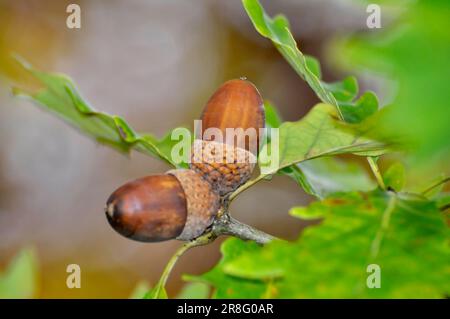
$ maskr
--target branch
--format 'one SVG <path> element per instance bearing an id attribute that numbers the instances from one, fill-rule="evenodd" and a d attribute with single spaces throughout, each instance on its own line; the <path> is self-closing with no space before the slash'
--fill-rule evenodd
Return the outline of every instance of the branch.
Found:
<path id="1" fill-rule="evenodd" d="M 227 213 L 225 213 L 213 223 L 212 233 L 217 236 L 224 235 L 230 235 L 234 236 L 243 240 L 250 240 L 254 241 L 259 244 L 266 244 L 276 238 L 266 233 L 240 222 L 232 217 Z"/>
<path id="2" fill-rule="evenodd" d="M 164 288 L 167 282 L 169 276 L 173 268 L 180 257 L 191 248 L 208 244 L 212 242 L 217 238 L 212 232 L 209 232 L 191 241 L 187 242 L 180 247 L 170 259 L 168 263 L 167 263 L 159 280 L 155 287 L 148 293 L 147 293 L 146 297 L 153 299 L 159 299 L 165 295 Z"/>
<path id="3" fill-rule="evenodd" d="M 446 177 L 441 180 L 430 186 L 426 189 L 421 192 L 422 195 L 425 195 L 434 189 L 450 181 L 450 177 Z"/>
<path id="4" fill-rule="evenodd" d="M 376 179 L 379 186 L 382 190 L 386 190 L 386 187 L 378 166 L 376 162 L 373 157 L 367 157 L 367 160 L 372 171 Z"/>
<path id="5" fill-rule="evenodd" d="M 177 250 L 166 265 L 160 278 L 157 284 L 146 296 L 153 299 L 158 299 L 165 295 L 164 288 L 167 282 L 169 276 L 178 259 L 187 251 L 191 248 L 208 244 L 214 241 L 218 237 L 222 235 L 229 235 L 234 236 L 243 240 L 252 240 L 259 244 L 266 244 L 276 238 L 270 235 L 238 221 L 230 216 L 226 210 L 222 207 L 212 226 L 207 232 L 193 240 L 186 243 Z"/>

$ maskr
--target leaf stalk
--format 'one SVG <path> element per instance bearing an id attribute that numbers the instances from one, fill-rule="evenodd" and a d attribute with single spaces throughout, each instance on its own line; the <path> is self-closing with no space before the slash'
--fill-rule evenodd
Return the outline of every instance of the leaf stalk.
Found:
<path id="1" fill-rule="evenodd" d="M 372 157 L 367 157 L 367 160 L 372 171 L 380 188 L 383 190 L 386 190 L 386 187 L 380 171 L 378 166 L 374 158 Z"/>
<path id="2" fill-rule="evenodd" d="M 230 235 L 246 241 L 249 240 L 253 241 L 259 244 L 266 244 L 276 238 L 249 225 L 243 223 L 231 217 L 228 212 L 221 209 L 220 213 L 209 230 L 204 234 L 178 248 L 165 267 L 161 276 L 156 286 L 151 292 L 151 298 L 156 299 L 160 298 L 162 290 L 163 290 L 172 271 L 176 263 L 181 256 L 191 248 L 208 244 L 214 241 L 218 237 L 222 235 Z"/>

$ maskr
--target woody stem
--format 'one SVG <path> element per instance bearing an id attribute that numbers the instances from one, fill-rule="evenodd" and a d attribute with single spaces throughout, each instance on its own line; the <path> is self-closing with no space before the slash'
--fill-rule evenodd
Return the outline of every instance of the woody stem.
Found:
<path id="1" fill-rule="evenodd" d="M 275 239 L 275 237 L 254 228 L 238 221 L 230 216 L 226 210 L 222 209 L 214 222 L 210 231 L 191 241 L 186 243 L 178 249 L 168 262 L 157 284 L 149 297 L 152 298 L 161 298 L 163 290 L 167 282 L 169 276 L 173 268 L 178 260 L 185 252 L 191 248 L 208 244 L 214 241 L 218 236 L 225 235 L 229 235 L 234 236 L 243 240 L 250 240 L 260 244 L 266 244 Z"/>
<path id="2" fill-rule="evenodd" d="M 227 213 L 225 213 L 213 223 L 212 233 L 217 236 L 224 235 L 231 235 L 239 238 L 243 240 L 249 240 L 254 241 L 259 244 L 266 244 L 276 238 L 266 233 L 256 229 L 237 220 L 232 217 Z"/>

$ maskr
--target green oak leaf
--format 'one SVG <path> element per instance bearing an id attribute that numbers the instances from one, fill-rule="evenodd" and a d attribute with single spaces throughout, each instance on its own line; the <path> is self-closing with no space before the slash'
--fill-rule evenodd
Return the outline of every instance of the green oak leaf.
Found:
<path id="1" fill-rule="evenodd" d="M 256 243 L 250 242 L 245 243 L 238 239 L 233 238 L 224 242 L 221 247 L 221 251 L 223 256 L 222 260 L 210 271 L 200 276 L 184 275 L 182 279 L 192 282 L 200 282 L 208 284 L 214 284 L 215 288 L 213 295 L 214 298 L 234 298 L 235 295 L 241 293 L 245 295 L 249 295 L 261 297 L 265 294 L 267 288 L 265 282 L 255 281 L 243 281 L 236 277 L 226 275 L 223 270 L 223 267 L 230 261 L 244 253 L 258 251 L 260 247 Z"/>
<path id="2" fill-rule="evenodd" d="M 148 282 L 146 281 L 139 281 L 135 286 L 130 294 L 128 298 L 131 299 L 142 299 L 150 289 L 150 286 Z"/>
<path id="3" fill-rule="evenodd" d="M 280 52 L 299 75 L 303 79 L 308 83 L 322 101 L 332 105 L 338 105 L 333 95 L 325 89 L 317 76 L 317 64 L 309 70 L 305 55 L 299 50 L 293 37 L 289 30 L 289 25 L 287 20 L 283 15 L 278 15 L 273 18 L 269 17 L 257 0 L 243 0 L 243 5 L 255 28 L 261 35 L 271 40 Z M 309 64 L 311 67 L 311 58 Z"/>
<path id="4" fill-rule="evenodd" d="M 270 142 L 271 138 L 272 129 L 277 128 L 281 125 L 282 121 L 281 117 L 278 111 L 274 105 L 270 102 L 268 101 L 264 101 L 265 117 L 266 137 L 262 146 L 261 145 L 262 148 L 265 143 Z"/>
<path id="5" fill-rule="evenodd" d="M 36 255 L 33 249 L 29 248 L 25 248 L 18 253 L 9 264 L 5 270 L 0 275 L 0 299 L 6 298 L 11 299 L 18 298 L 22 299 L 35 297 L 37 288 L 36 289 L 37 284 L 38 268 Z"/>
<path id="6" fill-rule="evenodd" d="M 223 245 L 223 257 L 219 265 L 196 279 L 206 281 L 215 287 L 217 297 L 244 298 L 261 298 L 261 292 L 270 290 L 270 296 L 274 298 L 442 298 L 450 294 L 449 231 L 445 219 L 434 201 L 415 199 L 406 199 L 391 192 L 382 192 L 378 190 L 369 193 L 357 192 L 335 194 L 307 207 L 293 208 L 290 213 L 294 216 L 311 218 L 324 218 L 320 224 L 307 227 L 296 242 L 275 241 L 259 248 L 252 244 L 233 239 L 226 241 Z M 380 288 L 372 289 L 366 285 L 369 276 L 368 265 L 377 264 L 381 269 Z M 258 289 L 245 289 L 249 284 Z M 225 296 L 226 288 L 233 286 Z"/>
<path id="7" fill-rule="evenodd" d="M 297 164 L 294 164 L 290 166 L 283 168 L 278 171 L 278 174 L 283 175 L 289 176 L 291 178 L 308 194 L 319 197 L 320 199 L 320 195 L 313 184 L 306 176 L 303 171 L 301 167 L 301 163 Z M 314 161 L 312 159 L 311 163 L 313 163 L 319 159 L 315 159 Z"/>
<path id="8" fill-rule="evenodd" d="M 329 157 L 323 157 L 297 164 L 297 165 L 301 170 L 309 184 L 312 190 L 311 194 L 321 199 L 329 195 L 337 192 L 366 191 L 373 190 L 376 186 L 376 185 L 365 170 L 361 166 L 356 163 Z"/>
<path id="9" fill-rule="evenodd" d="M 383 177 L 384 184 L 398 192 L 402 190 L 404 186 L 405 182 L 405 169 L 402 163 L 398 162 L 395 162 L 384 172 Z"/>
<path id="10" fill-rule="evenodd" d="M 443 192 L 436 196 L 436 199 L 437 205 L 441 211 L 449 212 L 450 210 L 450 192 Z M 448 214 L 447 217 L 449 220 L 450 223 L 450 217 Z"/>
<path id="11" fill-rule="evenodd" d="M 342 122 L 338 120 L 336 109 L 332 106 L 327 104 L 318 104 L 304 117 L 300 120 L 296 122 L 284 122 L 279 128 L 279 143 L 275 150 L 279 155 L 279 160 L 276 164 L 270 157 L 270 151 L 273 141 L 269 144 L 264 145 L 259 158 L 259 164 L 261 168 L 266 168 L 264 175 L 274 174 L 279 170 L 297 163 L 311 159 L 331 155 L 350 153 L 365 156 L 371 155 L 374 156 L 380 155 L 388 151 L 388 146 L 384 143 L 364 136 L 372 129 L 363 125 L 353 125 Z"/>
<path id="12" fill-rule="evenodd" d="M 305 62 L 308 70 L 314 74 L 317 78 L 321 79 L 322 77 L 321 66 L 319 60 L 312 56 L 308 55 L 305 54 Z"/>
<path id="13" fill-rule="evenodd" d="M 280 115 L 276 107 L 269 101 L 264 101 L 265 117 L 265 121 L 266 125 L 264 125 L 268 128 L 277 128 L 282 124 L 282 120 Z"/>
<path id="14" fill-rule="evenodd" d="M 406 137 L 413 147 L 415 158 L 419 163 L 428 164 L 434 161 L 441 161 L 446 164 L 450 155 L 448 144 L 450 137 L 450 127 L 448 123 L 450 112 L 448 104 L 450 100 L 450 91 L 448 87 L 448 77 L 450 66 L 450 18 L 450 2 L 446 0 L 420 1 L 409 1 L 402 5 L 401 15 L 397 15 L 394 22 L 375 32 L 370 30 L 337 40 L 331 48 L 333 58 L 347 70 L 373 74 L 386 79 L 387 87 L 393 96 L 389 112 L 384 112 L 379 120 L 380 129 L 387 134 L 400 134 Z M 398 1 L 385 1 L 383 5 L 396 4 Z"/>
<path id="15" fill-rule="evenodd" d="M 376 95 L 371 91 L 367 91 L 362 95 L 356 101 L 352 102 L 342 102 L 340 105 L 341 111 L 343 112 L 345 121 L 351 123 L 359 123 L 370 116 L 376 113 L 378 109 L 378 99 Z"/>
<path id="16" fill-rule="evenodd" d="M 442 174 L 442 175 L 436 178 L 426 187 L 421 191 L 421 194 L 431 199 L 439 195 L 444 189 L 446 185 L 446 184 L 450 182 L 450 176 L 446 176 Z"/>
<path id="17" fill-rule="evenodd" d="M 334 192 L 341 191 L 345 192 L 354 190 L 367 191 L 373 189 L 374 185 L 365 171 L 355 163 L 347 162 L 331 157 L 323 157 L 288 166 L 278 171 L 278 174 L 286 175 L 294 179 L 305 192 L 318 198 L 322 198 Z M 282 119 L 274 105 L 266 101 L 265 103 L 266 115 L 266 127 L 277 128 L 283 123 Z"/>
<path id="18" fill-rule="evenodd" d="M 210 290 L 210 286 L 207 284 L 200 282 L 193 282 L 191 283 L 187 283 L 182 289 L 176 298 L 179 299 L 207 299 L 209 296 Z"/>
<path id="19" fill-rule="evenodd" d="M 258 0 L 242 0 L 244 7 L 256 30 L 263 36 L 271 40 L 274 45 L 302 79 L 306 81 L 322 102 L 335 106 L 338 110 L 340 118 L 346 121 L 353 123 L 359 122 L 371 115 L 378 109 L 378 105 L 377 100 L 373 93 L 369 92 L 364 93 L 361 98 L 354 102 L 351 101 L 358 95 L 358 84 L 355 77 L 350 76 L 341 81 L 331 83 L 327 83 L 321 80 L 321 71 L 319 61 L 313 57 L 303 54 L 299 49 L 295 40 L 290 32 L 288 20 L 283 15 L 278 15 L 272 18 L 268 16 L 261 5 Z"/>
<path id="20" fill-rule="evenodd" d="M 143 299 L 168 299 L 168 296 L 166 291 L 164 287 L 157 284 L 156 286 L 151 289 L 144 295 Z"/>
<path id="21" fill-rule="evenodd" d="M 12 92 L 16 95 L 26 97 L 37 103 L 44 110 L 49 111 L 58 116 L 81 132 L 94 139 L 98 142 L 110 146 L 119 151 L 127 153 L 132 149 L 151 156 L 161 159 L 174 166 L 186 166 L 186 164 L 176 164 L 171 158 L 171 149 L 178 141 L 171 139 L 171 132 L 160 140 L 149 134 L 142 134 L 138 133 L 121 117 L 94 110 L 80 95 L 71 79 L 66 76 L 61 74 L 47 73 L 39 71 L 34 68 L 20 57 L 15 58 L 26 71 L 39 81 L 43 88 L 36 92 L 32 92 L 15 87 Z"/>
<path id="22" fill-rule="evenodd" d="M 355 77 L 349 76 L 341 81 L 330 83 L 326 83 L 322 81 L 324 87 L 328 90 L 332 92 L 338 102 L 349 102 L 353 100 L 357 96 L 359 88 L 358 87 L 358 83 Z M 342 103 L 340 103 L 340 108 L 342 109 Z"/>

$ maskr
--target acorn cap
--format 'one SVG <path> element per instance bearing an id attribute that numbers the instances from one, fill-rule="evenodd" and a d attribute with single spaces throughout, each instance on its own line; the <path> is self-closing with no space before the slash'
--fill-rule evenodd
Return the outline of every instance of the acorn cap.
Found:
<path id="1" fill-rule="evenodd" d="M 207 228 L 212 224 L 220 206 L 220 198 L 213 190 L 212 186 L 193 170 L 187 169 L 175 169 L 165 173 L 176 177 L 183 188 L 187 203 L 187 219 L 183 230 L 177 239 L 186 241 L 191 240 L 203 234 Z"/>
<path id="2" fill-rule="evenodd" d="M 213 190 L 221 196 L 223 196 L 233 191 L 250 179 L 253 170 L 256 164 L 256 156 L 250 152 L 244 149 L 230 145 L 212 141 L 194 140 L 190 167 L 212 185 Z"/>
<path id="3" fill-rule="evenodd" d="M 146 242 L 155 242 L 162 241 L 174 238 L 180 235 L 183 230 L 188 216 L 187 203 L 187 199 L 182 185 L 174 175 L 155 175 L 141 178 L 125 184 L 112 193 L 107 201 L 107 205 L 105 210 L 107 218 L 111 226 L 119 233 L 124 236 L 134 240 Z"/>
<path id="4" fill-rule="evenodd" d="M 202 127 L 201 136 L 197 136 L 197 139 L 203 139 L 205 130 L 209 128 L 218 128 L 222 132 L 223 140 L 217 142 L 228 143 L 240 147 L 257 154 L 260 146 L 259 139 L 259 129 L 265 127 L 265 113 L 262 98 L 257 89 L 250 81 L 239 79 L 235 79 L 226 82 L 218 88 L 208 101 L 204 109 L 201 117 L 202 121 Z M 238 138 L 235 136 L 227 136 L 227 128 L 248 130 L 246 129 L 253 128 L 257 133 L 251 138 L 244 136 Z M 209 140 L 215 140 L 215 137 Z"/>

